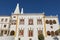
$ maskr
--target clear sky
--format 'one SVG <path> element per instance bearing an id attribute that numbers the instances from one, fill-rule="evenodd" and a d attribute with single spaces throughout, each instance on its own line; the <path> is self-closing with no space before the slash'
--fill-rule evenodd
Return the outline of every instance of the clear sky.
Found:
<path id="1" fill-rule="evenodd" d="M 53 15 L 53 16 L 58 14 L 59 18 L 60 21 L 60 0 L 0 0 L 0 15 L 11 15 L 11 14 L 15 9 L 17 3 L 21 4 L 20 5 L 20 10 L 23 6 L 24 10 L 24 13 L 38 13 L 45 12 L 45 15 L 50 16 L 48 15 Z"/>

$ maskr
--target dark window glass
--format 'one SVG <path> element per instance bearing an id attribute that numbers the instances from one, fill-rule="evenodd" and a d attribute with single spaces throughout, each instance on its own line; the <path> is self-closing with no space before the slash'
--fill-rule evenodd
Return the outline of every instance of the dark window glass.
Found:
<path id="1" fill-rule="evenodd" d="M 20 19 L 20 24 L 24 24 L 24 19 Z"/>
<path id="2" fill-rule="evenodd" d="M 13 18 L 16 18 L 16 16 L 13 16 Z"/>
<path id="3" fill-rule="evenodd" d="M 13 25 L 16 25 L 16 20 L 11 20 L 11 24 Z"/>
<path id="4" fill-rule="evenodd" d="M 6 17 L 5 22 L 7 22 L 7 18 Z"/>
<path id="5" fill-rule="evenodd" d="M 50 21 L 46 20 L 46 24 L 49 24 L 49 22 Z"/>
<path id="6" fill-rule="evenodd" d="M 38 30 L 38 35 L 42 34 L 42 30 Z"/>
<path id="7" fill-rule="evenodd" d="M 56 20 L 53 20 L 53 24 L 56 24 Z"/>
<path id="8" fill-rule="evenodd" d="M 20 40 L 20 38 L 17 39 Z"/>
<path id="9" fill-rule="evenodd" d="M 42 24 L 42 19 L 37 19 L 37 24 Z"/>
<path id="10" fill-rule="evenodd" d="M 11 31 L 10 34 L 10 35 L 14 35 L 15 33 L 15 31 Z"/>
<path id="11" fill-rule="evenodd" d="M 1 35 L 3 35 L 3 30 L 1 30 Z"/>
<path id="12" fill-rule="evenodd" d="M 2 23 L 4 19 L 2 17 L 1 21 Z"/>
<path id="13" fill-rule="evenodd" d="M 50 35 L 50 31 L 47 31 L 47 35 L 51 36 Z"/>
<path id="14" fill-rule="evenodd" d="M 6 27 L 6 25 L 3 26 Z"/>
<path id="15" fill-rule="evenodd" d="M 29 30 L 28 34 L 30 38 L 31 37 L 33 36 L 33 30 Z"/>
<path id="16" fill-rule="evenodd" d="M 59 35 L 59 32 L 57 31 L 55 31 L 55 35 Z"/>
<path id="17" fill-rule="evenodd" d="M 51 19 L 49 23 L 50 23 L 51 26 L 53 23 Z"/>
<path id="18" fill-rule="evenodd" d="M 29 25 L 33 25 L 33 19 L 29 19 L 28 23 Z"/>
<path id="19" fill-rule="evenodd" d="M 5 29 L 4 34 L 7 34 L 7 30 L 6 31 Z"/>
<path id="20" fill-rule="evenodd" d="M 28 40 L 33 40 L 31 38 Z"/>
<path id="21" fill-rule="evenodd" d="M 20 36 L 24 36 L 24 30 L 19 30 L 19 34 Z"/>
<path id="22" fill-rule="evenodd" d="M 51 31 L 51 36 L 54 36 L 54 31 Z"/>
<path id="23" fill-rule="evenodd" d="M 50 27 L 53 29 L 53 26 Z"/>

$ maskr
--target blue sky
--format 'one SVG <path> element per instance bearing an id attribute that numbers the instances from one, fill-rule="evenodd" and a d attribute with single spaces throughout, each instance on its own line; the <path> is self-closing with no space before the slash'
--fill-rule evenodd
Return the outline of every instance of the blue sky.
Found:
<path id="1" fill-rule="evenodd" d="M 0 0 L 0 15 L 11 15 L 11 14 L 15 9 L 17 3 L 21 4 L 20 5 L 20 10 L 23 6 L 24 10 L 24 13 L 38 13 L 45 12 L 45 15 L 49 16 L 50 15 L 57 15 L 58 13 L 59 19 L 60 21 L 60 0 Z"/>

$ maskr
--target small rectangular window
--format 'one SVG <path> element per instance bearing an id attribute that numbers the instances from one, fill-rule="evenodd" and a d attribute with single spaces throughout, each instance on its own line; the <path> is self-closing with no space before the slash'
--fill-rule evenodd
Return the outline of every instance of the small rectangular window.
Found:
<path id="1" fill-rule="evenodd" d="M 13 25 L 16 25 L 16 20 L 11 20 L 11 24 Z"/>
<path id="2" fill-rule="evenodd" d="M 13 16 L 13 18 L 16 18 L 16 16 Z"/>
<path id="3" fill-rule="evenodd" d="M 28 22 L 29 25 L 33 25 L 33 19 L 29 19 Z"/>
<path id="4" fill-rule="evenodd" d="M 4 19 L 2 17 L 1 21 L 2 23 Z"/>
<path id="5" fill-rule="evenodd" d="M 7 30 L 6 31 L 5 29 L 4 34 L 7 34 Z"/>
<path id="6" fill-rule="evenodd" d="M 20 36 L 24 36 L 24 30 L 20 29 L 22 30 L 19 30 L 19 34 Z"/>
<path id="7" fill-rule="evenodd" d="M 17 39 L 20 40 L 20 38 Z"/>
<path id="8" fill-rule="evenodd" d="M 33 40 L 31 38 L 28 40 Z"/>
<path id="9" fill-rule="evenodd" d="M 37 19 L 37 24 L 39 24 L 37 25 L 42 24 L 42 19 Z"/>
<path id="10" fill-rule="evenodd" d="M 42 34 L 42 30 L 38 30 L 38 35 Z"/>
<path id="11" fill-rule="evenodd" d="M 20 24 L 24 24 L 24 19 L 20 19 Z"/>
<path id="12" fill-rule="evenodd" d="M 3 36 L 3 30 L 1 30 L 1 36 Z"/>
<path id="13" fill-rule="evenodd" d="M 6 23 L 8 19 L 6 17 L 5 21 Z"/>
<path id="14" fill-rule="evenodd" d="M 7 25 L 4 25 L 5 29 Z"/>
<path id="15" fill-rule="evenodd" d="M 33 37 L 33 30 L 29 30 L 28 35 L 29 37 Z"/>

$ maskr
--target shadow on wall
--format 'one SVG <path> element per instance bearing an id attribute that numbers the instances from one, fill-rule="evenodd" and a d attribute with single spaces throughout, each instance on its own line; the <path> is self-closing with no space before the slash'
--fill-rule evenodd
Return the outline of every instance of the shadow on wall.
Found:
<path id="1" fill-rule="evenodd" d="M 52 39 L 57 40 L 58 40 L 60 39 L 56 36 Z"/>

